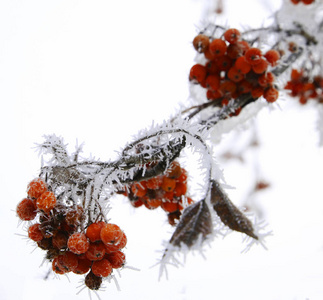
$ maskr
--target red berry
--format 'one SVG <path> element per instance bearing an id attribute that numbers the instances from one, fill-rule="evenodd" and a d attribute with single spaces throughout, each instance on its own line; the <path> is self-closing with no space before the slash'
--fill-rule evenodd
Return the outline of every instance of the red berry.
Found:
<path id="1" fill-rule="evenodd" d="M 78 233 L 77 231 L 76 233 L 74 233 L 69 237 L 67 245 L 68 245 L 69 250 L 76 254 L 80 254 L 85 253 L 88 249 L 90 245 L 90 243 L 87 237 L 86 236 L 83 232 Z"/>
<path id="2" fill-rule="evenodd" d="M 47 191 L 47 186 L 45 182 L 40 178 L 36 178 L 29 183 L 27 187 L 27 193 L 30 198 L 37 198 L 41 196 L 41 194 Z"/>
<path id="3" fill-rule="evenodd" d="M 240 31 L 234 28 L 230 28 L 232 29 L 228 29 L 224 34 L 224 39 L 230 43 L 230 44 L 234 44 L 235 43 L 239 40 L 241 35 Z"/>
<path id="4" fill-rule="evenodd" d="M 279 94 L 278 90 L 272 87 L 269 88 L 264 91 L 264 95 L 263 96 L 267 101 L 268 102 L 273 103 L 271 102 L 275 102 L 278 98 Z"/>
<path id="5" fill-rule="evenodd" d="M 153 178 L 152 178 L 148 180 L 147 179 L 146 185 L 148 189 L 152 189 L 153 190 L 157 189 L 161 186 L 162 182 L 162 176 L 157 176 Z"/>
<path id="6" fill-rule="evenodd" d="M 206 78 L 206 79 L 205 83 L 207 88 L 213 91 L 215 91 L 219 88 L 220 84 L 220 77 L 217 75 L 208 75 Z"/>
<path id="7" fill-rule="evenodd" d="M 106 249 L 106 253 L 109 253 L 123 249 L 126 246 L 127 242 L 127 238 L 125 234 L 123 232 L 122 236 L 118 242 L 114 244 L 105 244 Z"/>
<path id="8" fill-rule="evenodd" d="M 228 78 L 232 81 L 235 82 L 239 82 L 243 80 L 244 78 L 244 74 L 240 73 L 239 70 L 235 67 L 231 67 L 227 74 Z"/>
<path id="9" fill-rule="evenodd" d="M 261 59 L 262 55 L 261 50 L 257 48 L 251 48 L 247 50 L 245 54 L 246 61 L 251 65 L 255 65 L 259 63 Z"/>
<path id="10" fill-rule="evenodd" d="M 72 272 L 76 274 L 85 274 L 90 270 L 92 263 L 93 262 L 89 260 L 85 258 L 86 259 L 78 259 L 78 264 L 77 266 Z"/>
<path id="11" fill-rule="evenodd" d="M 125 254 L 123 252 L 119 251 L 115 251 L 115 252 L 110 253 L 106 255 L 107 260 L 111 263 L 112 268 L 116 269 L 121 267 L 124 266 L 125 262 Z"/>
<path id="12" fill-rule="evenodd" d="M 66 251 L 63 255 L 59 255 L 58 257 L 57 264 L 60 268 L 62 270 L 66 273 L 67 272 L 73 271 L 77 267 L 78 263 L 78 259 L 76 255 L 73 253 L 69 251 Z"/>
<path id="13" fill-rule="evenodd" d="M 201 34 L 198 34 L 193 40 L 193 45 L 196 51 L 200 53 L 203 53 L 208 48 L 209 44 L 209 37 L 205 35 Z"/>
<path id="14" fill-rule="evenodd" d="M 56 274 L 60 274 L 61 275 L 65 273 L 66 273 L 66 271 L 62 269 L 64 268 L 58 264 L 58 257 L 55 257 L 52 262 L 52 269 Z"/>
<path id="15" fill-rule="evenodd" d="M 166 176 L 169 178 L 175 179 L 179 177 L 181 174 L 182 170 L 179 163 L 177 161 L 173 161 L 170 165 L 166 172 Z"/>
<path id="16" fill-rule="evenodd" d="M 260 74 L 264 73 L 267 69 L 268 65 L 268 62 L 266 60 L 262 59 L 261 58 L 257 64 L 252 65 L 252 69 L 256 74 Z"/>
<path id="17" fill-rule="evenodd" d="M 174 189 L 176 185 L 176 180 L 172 178 L 166 177 L 166 175 L 163 179 L 163 181 L 161 187 L 165 192 L 172 192 Z"/>
<path id="18" fill-rule="evenodd" d="M 179 197 L 186 194 L 187 190 L 187 186 L 186 183 L 183 183 L 180 182 L 176 183 L 176 186 L 174 190 L 174 195 L 175 197 Z"/>
<path id="19" fill-rule="evenodd" d="M 105 245 L 101 242 L 98 242 L 94 243 L 90 243 L 90 244 L 89 248 L 85 254 L 86 258 L 92 261 L 101 260 L 104 256 L 106 252 Z"/>
<path id="20" fill-rule="evenodd" d="M 149 209 L 154 209 L 158 208 L 161 204 L 161 200 L 159 199 L 147 199 L 145 203 L 145 206 Z"/>
<path id="21" fill-rule="evenodd" d="M 251 65 L 248 63 L 245 57 L 246 56 L 241 56 L 235 61 L 235 65 L 234 65 L 237 70 L 243 74 L 247 74 L 251 69 Z"/>
<path id="22" fill-rule="evenodd" d="M 280 59 L 280 55 L 278 51 L 272 49 L 268 51 L 267 51 L 264 56 L 271 65 L 273 66 L 277 65 L 277 61 Z"/>
<path id="23" fill-rule="evenodd" d="M 123 232 L 118 225 L 110 223 L 107 223 L 101 230 L 100 235 L 102 242 L 106 245 L 114 245 L 119 243 L 123 235 Z"/>
<path id="24" fill-rule="evenodd" d="M 37 208 L 47 213 L 48 212 L 56 206 L 56 198 L 53 192 L 49 191 L 47 191 L 43 193 L 42 194 L 37 200 L 36 203 Z"/>
<path id="25" fill-rule="evenodd" d="M 36 217 L 37 213 L 36 208 L 33 201 L 31 199 L 25 198 L 17 205 L 16 211 L 19 218 L 24 221 L 28 221 L 32 220 Z"/>
<path id="26" fill-rule="evenodd" d="M 41 230 L 39 228 L 40 224 L 38 223 L 36 223 L 32 225 L 28 228 L 28 234 L 29 238 L 36 242 L 42 241 L 43 237 Z"/>
<path id="27" fill-rule="evenodd" d="M 189 79 L 189 80 L 193 81 L 197 83 L 201 83 L 205 80 L 207 73 L 206 67 L 200 64 L 194 64 L 190 70 Z"/>
<path id="28" fill-rule="evenodd" d="M 106 277 L 110 275 L 112 271 L 112 266 L 110 262 L 106 259 L 101 259 L 103 260 L 95 261 L 92 264 L 92 265 L 91 269 L 94 275 L 100 277 Z"/>
<path id="29" fill-rule="evenodd" d="M 210 43 L 209 48 L 210 52 L 216 56 L 217 57 L 222 56 L 226 53 L 227 49 L 227 46 L 225 42 L 221 39 L 215 39 Z"/>
<path id="30" fill-rule="evenodd" d="M 96 222 L 98 223 L 93 223 L 90 225 L 88 227 L 86 231 L 86 235 L 89 239 L 91 242 L 100 241 L 101 239 L 100 234 L 102 227 L 107 223 L 103 222 Z"/>
<path id="31" fill-rule="evenodd" d="M 131 187 L 131 189 L 134 195 L 138 197 L 142 197 L 146 195 L 147 191 L 147 189 L 144 183 L 142 182 L 137 182 L 139 183 L 134 183 Z"/>
<path id="32" fill-rule="evenodd" d="M 179 210 L 179 203 L 175 201 L 165 201 L 163 202 L 162 202 L 161 206 L 164 211 L 171 213 L 176 211 Z"/>

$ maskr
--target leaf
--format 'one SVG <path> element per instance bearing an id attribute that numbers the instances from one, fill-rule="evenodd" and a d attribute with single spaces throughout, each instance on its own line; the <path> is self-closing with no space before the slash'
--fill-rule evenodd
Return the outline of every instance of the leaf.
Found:
<path id="1" fill-rule="evenodd" d="M 181 246 L 182 243 L 189 247 L 193 246 L 198 239 L 201 233 L 203 241 L 212 231 L 213 229 L 211 214 L 207 205 L 204 200 L 202 200 L 187 207 L 184 211 L 175 231 L 172 236 L 170 240 L 170 244 L 174 246 Z"/>
<path id="2" fill-rule="evenodd" d="M 244 233 L 253 238 L 258 239 L 259 238 L 255 235 L 252 223 L 230 200 L 223 190 L 218 182 L 212 180 L 211 195 L 211 204 L 223 223 L 229 227 L 230 229 Z"/>

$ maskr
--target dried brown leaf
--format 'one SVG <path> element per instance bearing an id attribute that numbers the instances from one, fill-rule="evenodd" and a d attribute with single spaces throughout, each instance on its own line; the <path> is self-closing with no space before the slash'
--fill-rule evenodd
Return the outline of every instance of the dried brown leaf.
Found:
<path id="1" fill-rule="evenodd" d="M 252 223 L 230 200 L 223 190 L 218 182 L 212 180 L 211 195 L 211 204 L 223 223 L 229 227 L 230 229 L 244 233 L 253 238 L 258 239 L 259 238 L 255 235 Z"/>
<path id="2" fill-rule="evenodd" d="M 202 200 L 189 206 L 185 209 L 181 218 L 170 240 L 170 244 L 174 246 L 181 246 L 182 243 L 189 247 L 193 246 L 198 239 L 201 233 L 203 240 L 212 232 L 213 228 L 211 214 L 207 205 L 204 200 Z"/>

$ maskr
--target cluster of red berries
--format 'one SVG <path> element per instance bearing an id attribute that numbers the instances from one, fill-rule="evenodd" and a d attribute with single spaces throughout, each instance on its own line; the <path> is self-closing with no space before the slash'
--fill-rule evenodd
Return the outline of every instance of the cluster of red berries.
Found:
<path id="1" fill-rule="evenodd" d="M 302 3 L 306 5 L 312 4 L 315 0 L 291 0 L 292 3 L 296 5 L 297 4 Z"/>
<path id="2" fill-rule="evenodd" d="M 117 225 L 100 221 L 90 224 L 86 229 L 82 229 L 82 221 L 85 219 L 83 207 L 79 206 L 66 207 L 64 204 L 58 203 L 53 192 L 49 191 L 45 182 L 41 178 L 36 178 L 28 184 L 27 193 L 28 197 L 22 200 L 17 206 L 16 212 L 19 218 L 24 221 L 33 221 L 38 215 L 38 221 L 28 227 L 28 237 L 32 240 L 37 243 L 38 247 L 46 251 L 46 258 L 52 262 L 52 270 L 58 274 L 64 274 L 70 272 L 77 274 L 87 274 L 85 278 L 85 285 L 89 288 L 95 290 L 99 289 L 103 278 L 108 276 L 112 273 L 113 269 L 121 268 L 125 262 L 125 255 L 121 251 L 125 246 L 127 242 L 126 236 L 122 230 Z"/>
<path id="3" fill-rule="evenodd" d="M 291 80 L 285 85 L 284 89 L 289 90 L 291 96 L 299 98 L 299 102 L 302 104 L 306 104 L 309 99 L 317 99 L 321 104 L 323 101 L 323 77 L 318 75 L 312 79 L 308 76 L 307 76 L 303 70 L 299 71 L 295 69 L 292 69 L 291 76 Z"/>
<path id="4" fill-rule="evenodd" d="M 160 207 L 168 214 L 168 220 L 171 225 L 175 225 L 177 220 L 179 219 L 184 208 L 193 203 L 192 199 L 186 196 L 187 188 L 187 171 L 181 167 L 179 163 L 174 160 L 170 165 L 165 174 L 157 176 L 153 178 L 134 183 L 128 188 L 121 192 L 123 194 L 128 197 L 131 203 L 135 207 L 140 207 L 142 205 L 151 210 Z"/>
<path id="5" fill-rule="evenodd" d="M 206 35 L 202 34 L 197 35 L 193 41 L 193 45 L 197 52 L 203 53 L 207 61 L 204 65 L 200 64 L 196 64 L 190 69 L 189 80 L 194 83 L 198 84 L 207 89 L 206 95 L 209 100 L 217 100 L 221 106 L 228 104 L 229 100 L 234 99 L 243 94 L 250 93 L 253 98 L 258 98 L 262 96 L 269 102 L 273 102 L 277 100 L 279 92 L 273 85 L 275 78 L 272 72 L 268 71 L 269 66 L 275 66 L 280 58 L 279 52 L 272 49 L 263 54 L 261 50 L 255 47 L 251 47 L 249 43 L 241 38 L 241 33 L 236 29 L 232 28 L 225 31 L 221 38 L 217 38 L 213 39 Z"/>

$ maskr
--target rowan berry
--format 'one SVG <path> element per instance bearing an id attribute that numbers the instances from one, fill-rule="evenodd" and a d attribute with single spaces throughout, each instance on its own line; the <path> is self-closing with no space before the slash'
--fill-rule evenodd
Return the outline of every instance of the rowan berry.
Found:
<path id="1" fill-rule="evenodd" d="M 226 53 L 227 49 L 227 46 L 225 42 L 221 39 L 215 39 L 210 43 L 209 48 L 210 52 L 216 56 L 217 57 L 222 56 Z"/>
<path id="2" fill-rule="evenodd" d="M 237 87 L 236 85 L 233 81 L 227 80 L 225 81 L 223 81 L 220 85 L 220 91 L 224 94 L 232 94 L 236 91 Z"/>
<path id="3" fill-rule="evenodd" d="M 78 205 L 77 204 L 76 208 L 70 209 L 67 212 L 65 218 L 65 222 L 66 220 L 67 225 L 72 226 L 77 226 L 80 222 L 82 218 L 84 210 L 83 210 L 82 206 Z"/>
<path id="4" fill-rule="evenodd" d="M 161 205 L 162 209 L 167 212 L 171 213 L 177 211 L 179 208 L 179 203 L 175 201 L 163 201 Z"/>
<path id="5" fill-rule="evenodd" d="M 183 168 L 182 169 L 181 175 L 177 178 L 177 182 L 186 182 L 188 177 L 187 171 Z"/>
<path id="6" fill-rule="evenodd" d="M 241 35 L 240 31 L 234 28 L 230 28 L 232 29 L 228 29 L 224 34 L 224 39 L 230 43 L 230 44 L 234 44 L 235 43 L 240 39 Z"/>
<path id="7" fill-rule="evenodd" d="M 258 86 L 259 87 L 254 87 L 251 92 L 252 97 L 255 99 L 256 99 L 262 96 L 264 92 L 264 89 L 262 87 Z"/>
<path id="8" fill-rule="evenodd" d="M 85 254 L 86 258 L 92 261 L 101 260 L 104 256 L 106 252 L 105 245 L 101 242 L 98 242 L 94 243 L 90 243 L 90 244 L 89 248 Z"/>
<path id="9" fill-rule="evenodd" d="M 193 46 L 197 52 L 202 53 L 208 48 L 209 44 L 209 37 L 203 34 L 198 34 L 193 40 Z"/>
<path id="10" fill-rule="evenodd" d="M 259 63 L 261 59 L 262 55 L 262 53 L 260 49 L 256 48 L 251 48 L 247 50 L 245 54 L 246 61 L 251 65 L 255 65 Z"/>
<path id="11" fill-rule="evenodd" d="M 52 243 L 55 248 L 59 249 L 63 249 L 67 248 L 67 242 L 69 237 L 67 233 L 63 231 L 60 231 L 52 237 Z"/>
<path id="12" fill-rule="evenodd" d="M 279 94 L 278 90 L 273 87 L 269 87 L 271 88 L 266 89 L 264 92 L 263 96 L 267 101 L 268 102 L 273 103 L 271 102 L 275 102 L 278 98 Z"/>
<path id="13" fill-rule="evenodd" d="M 110 262 L 106 259 L 101 259 L 103 260 L 95 261 L 93 262 L 91 268 L 92 271 L 95 276 L 102 277 L 106 277 L 110 275 L 112 271 L 112 266 Z"/>
<path id="14" fill-rule="evenodd" d="M 77 267 L 78 263 L 78 259 L 76 255 L 73 253 L 69 251 L 66 251 L 63 255 L 59 255 L 57 260 L 57 264 L 60 268 L 62 270 L 66 273 L 67 272 L 73 271 Z"/>
<path id="15" fill-rule="evenodd" d="M 57 201 L 55 196 L 53 192 L 49 191 L 47 191 L 43 193 L 42 194 L 37 200 L 36 203 L 37 208 L 47 213 L 52 209 L 55 207 Z"/>
<path id="16" fill-rule="evenodd" d="M 37 242 L 41 241 L 43 238 L 42 232 L 41 232 L 39 228 L 40 224 L 38 223 L 32 224 L 34 225 L 29 226 L 28 231 L 28 237 L 34 241 Z"/>
<path id="17" fill-rule="evenodd" d="M 154 209 L 158 208 L 161 204 L 161 200 L 159 199 L 147 199 L 145 203 L 144 203 L 146 207 L 146 208 L 150 209 Z"/>
<path id="18" fill-rule="evenodd" d="M 243 81 L 239 82 L 238 87 L 238 93 L 241 94 L 249 93 L 252 89 L 253 88 L 252 84 L 249 81 L 245 80 L 241 80 Z"/>
<path id="19" fill-rule="evenodd" d="M 146 185 L 148 189 L 150 189 L 154 190 L 160 188 L 160 187 L 162 183 L 162 176 L 157 176 L 152 178 L 148 180 L 147 179 Z"/>
<path id="20" fill-rule="evenodd" d="M 130 200 L 131 205 L 136 208 L 142 206 L 144 204 L 142 200 L 139 198 L 138 199 Z"/>
<path id="21" fill-rule="evenodd" d="M 244 78 L 244 74 L 240 73 L 239 70 L 235 67 L 231 67 L 227 74 L 228 78 L 232 81 L 235 82 L 239 82 L 243 80 Z"/>
<path id="22" fill-rule="evenodd" d="M 101 239 L 104 244 L 108 245 L 112 244 L 112 245 L 120 243 L 119 242 L 123 235 L 123 232 L 118 225 L 110 223 L 106 223 L 102 228 L 100 234 Z"/>
<path id="23" fill-rule="evenodd" d="M 66 273 L 65 269 L 64 271 L 62 267 L 62 265 L 61 267 L 58 263 L 58 257 L 55 257 L 52 262 L 52 270 L 57 274 L 62 275 Z"/>
<path id="24" fill-rule="evenodd" d="M 265 72 L 267 70 L 268 66 L 268 62 L 266 60 L 262 59 L 260 59 L 258 63 L 253 65 L 252 66 L 252 70 L 257 74 L 261 74 Z"/>
<path id="25" fill-rule="evenodd" d="M 189 80 L 195 82 L 195 83 L 199 83 L 201 84 L 205 79 L 207 74 L 207 70 L 206 67 L 200 64 L 196 64 L 191 67 L 189 76 Z"/>
<path id="26" fill-rule="evenodd" d="M 215 61 L 216 68 L 220 71 L 226 71 L 230 69 L 233 63 L 232 60 L 229 56 L 225 55 L 224 56 L 218 57 Z"/>
<path id="27" fill-rule="evenodd" d="M 166 177 L 167 176 L 163 177 L 163 181 L 161 187 L 165 192 L 172 192 L 174 189 L 176 185 L 176 180 L 172 178 Z"/>
<path id="28" fill-rule="evenodd" d="M 279 52 L 273 49 L 269 50 L 264 54 L 264 56 L 266 59 L 271 65 L 271 66 L 275 66 L 277 65 L 277 61 L 280 59 L 280 55 Z"/>
<path id="29" fill-rule="evenodd" d="M 274 82 L 275 78 L 275 77 L 272 72 L 267 72 L 265 73 L 264 73 L 258 77 L 258 82 L 260 86 L 265 87 L 266 87 Z"/>
<path id="30" fill-rule="evenodd" d="M 122 236 L 117 243 L 113 244 L 105 244 L 106 249 L 106 253 L 109 253 L 123 249 L 126 246 L 127 242 L 127 238 L 125 234 L 123 233 L 122 232 Z"/>
<path id="31" fill-rule="evenodd" d="M 210 100 L 214 100 L 219 98 L 223 96 L 222 95 L 220 91 L 218 90 L 214 91 L 212 90 L 207 90 L 206 95 L 207 99 Z"/>
<path id="32" fill-rule="evenodd" d="M 73 273 L 81 275 L 81 274 L 85 274 L 90 270 L 92 263 L 93 262 L 87 259 L 88 258 L 82 259 L 78 258 L 78 264 L 76 268 L 72 270 Z"/>
<path id="33" fill-rule="evenodd" d="M 314 1 L 315 0 L 302 0 L 303 4 L 306 5 L 312 4 Z"/>
<path id="34" fill-rule="evenodd" d="M 30 198 L 36 198 L 40 197 L 40 195 L 46 191 L 47 191 L 47 184 L 40 178 L 36 178 L 29 183 L 27 187 L 27 193 Z"/>
<path id="35" fill-rule="evenodd" d="M 177 181 L 174 191 L 174 195 L 175 197 L 179 197 L 186 194 L 187 190 L 187 186 L 186 183 L 178 182 Z"/>
<path id="36" fill-rule="evenodd" d="M 245 57 L 246 56 L 239 56 L 235 62 L 234 66 L 237 70 L 243 74 L 247 74 L 251 70 L 251 66 L 247 61 Z"/>
<path id="37" fill-rule="evenodd" d="M 76 254 L 80 254 L 85 253 L 88 249 L 90 245 L 89 239 L 87 237 L 83 232 L 78 232 L 74 233 L 69 237 L 67 245 L 68 245 L 69 250 Z"/>
<path id="38" fill-rule="evenodd" d="M 102 283 L 102 277 L 97 276 L 91 271 L 86 275 L 85 280 L 85 284 L 89 289 L 94 290 L 98 290 L 100 287 Z"/>
<path id="39" fill-rule="evenodd" d="M 249 43 L 245 41 L 238 41 L 238 42 L 234 44 L 230 44 L 227 49 L 227 56 L 231 58 L 232 59 L 236 59 L 241 56 L 245 54 L 245 53 L 250 47 Z"/>
<path id="40" fill-rule="evenodd" d="M 106 223 L 104 222 L 97 222 L 95 223 L 91 223 L 93 224 L 89 225 L 86 231 L 86 235 L 92 243 L 93 242 L 100 241 L 101 239 L 100 234 L 101 230 Z"/>
<path id="41" fill-rule="evenodd" d="M 28 221 L 32 220 L 36 217 L 37 213 L 36 208 L 33 201 L 32 200 L 28 198 L 24 198 L 21 202 L 19 202 L 16 208 L 16 212 L 19 218 L 24 221 Z"/>
<path id="42" fill-rule="evenodd" d="M 208 75 L 206 78 L 205 84 L 206 82 L 206 87 L 211 90 L 215 91 L 219 88 L 220 84 L 220 77 L 217 75 Z"/>
<path id="43" fill-rule="evenodd" d="M 106 259 L 111 263 L 112 268 L 117 269 L 123 267 L 125 263 L 125 258 L 126 258 L 124 253 L 120 251 L 116 251 L 111 253 L 110 253 L 106 255 Z"/>
<path id="44" fill-rule="evenodd" d="M 177 161 L 173 161 L 170 165 L 166 172 L 166 176 L 170 178 L 174 179 L 178 178 L 181 174 L 182 170 L 179 163 Z"/>
<path id="45" fill-rule="evenodd" d="M 131 187 L 131 191 L 133 192 L 134 196 L 141 197 L 145 196 L 147 192 L 147 188 L 144 183 L 145 182 L 136 182 L 138 183 L 134 183 Z"/>
<path id="46" fill-rule="evenodd" d="M 288 50 L 293 53 L 298 51 L 298 45 L 294 42 L 289 42 L 288 45 Z"/>

